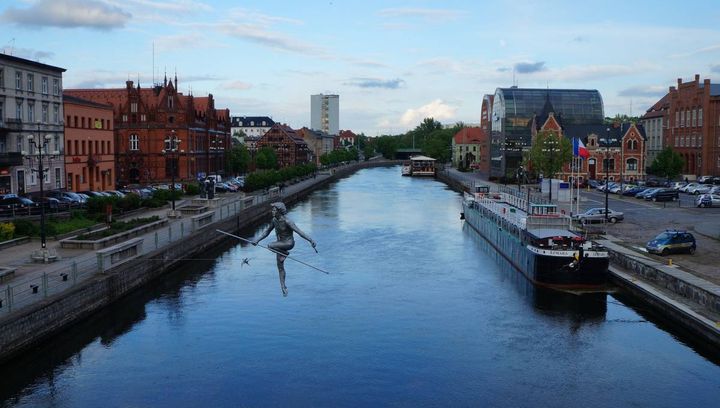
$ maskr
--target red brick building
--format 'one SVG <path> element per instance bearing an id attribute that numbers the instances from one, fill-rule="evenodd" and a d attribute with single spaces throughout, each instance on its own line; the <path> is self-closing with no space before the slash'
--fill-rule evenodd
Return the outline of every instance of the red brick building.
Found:
<path id="1" fill-rule="evenodd" d="M 273 149 L 277 155 L 278 165 L 281 168 L 296 165 L 308 163 L 309 159 L 309 150 L 308 146 L 300 134 L 285 124 L 276 123 L 257 141 L 257 149 L 259 150 L 265 147 L 269 147 Z"/>
<path id="2" fill-rule="evenodd" d="M 670 87 L 667 96 L 669 104 L 667 126 L 664 130 L 665 146 L 670 146 L 684 158 L 685 164 L 683 175 L 711 175 L 720 176 L 720 84 L 711 84 L 710 78 L 700 82 L 700 75 L 695 75 L 695 80 L 683 83 L 682 79 L 677 79 L 677 86 Z"/>
<path id="3" fill-rule="evenodd" d="M 465 127 L 455 134 L 452 141 L 452 149 L 453 153 L 452 158 L 453 165 L 457 168 L 473 168 L 484 174 L 488 174 L 489 170 L 489 139 L 488 134 L 481 127 Z"/>
<path id="4" fill-rule="evenodd" d="M 352 131 L 348 130 L 341 130 L 337 136 L 336 140 L 337 142 L 335 148 L 345 148 L 351 146 L 356 146 L 357 137 Z"/>
<path id="5" fill-rule="evenodd" d="M 115 175 L 117 184 L 148 184 L 156 182 L 170 182 L 173 171 L 177 181 L 190 180 L 209 174 L 224 174 L 225 162 L 225 152 L 231 147 L 229 109 L 216 109 L 213 96 L 197 97 L 177 92 L 177 76 L 174 81 L 165 79 L 163 83 L 150 88 L 143 88 L 127 80 L 125 88 L 99 89 L 75 89 L 65 90 L 68 95 L 113 106 L 113 114 L 115 146 Z M 176 152 L 171 152 L 169 140 L 173 134 L 179 141 Z"/>
<path id="6" fill-rule="evenodd" d="M 563 180 L 571 181 L 575 172 L 580 181 L 591 179 L 604 179 L 608 177 L 610 181 L 619 181 L 632 182 L 646 179 L 645 144 L 646 139 L 643 126 L 632 123 L 626 123 L 613 125 L 595 124 L 573 125 L 563 125 L 561 116 L 556 116 L 548 100 L 542 114 L 533 118 L 532 131 L 533 140 L 539 131 L 548 131 L 559 137 L 566 137 L 572 143 L 573 137 L 583 141 L 590 155 L 587 160 L 576 160 L 576 169 L 571 172 L 571 163 L 566 164 L 561 172 L 554 176 Z M 607 170 L 604 164 L 607 159 Z"/>
<path id="7" fill-rule="evenodd" d="M 64 128 L 65 138 L 65 167 L 67 190 L 72 191 L 102 191 L 115 189 L 115 147 L 113 121 L 113 106 L 96 103 L 78 98 L 63 93 L 63 109 L 65 116 Z"/>

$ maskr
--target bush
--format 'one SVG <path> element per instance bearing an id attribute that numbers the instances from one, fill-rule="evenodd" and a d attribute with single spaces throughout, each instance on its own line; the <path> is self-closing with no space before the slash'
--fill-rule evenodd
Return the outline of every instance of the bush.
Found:
<path id="1" fill-rule="evenodd" d="M 0 223 L 0 241 L 6 241 L 12 239 L 14 236 L 15 229 L 15 225 L 12 223 Z"/>
<path id="2" fill-rule="evenodd" d="M 198 184 L 185 184 L 184 186 L 186 196 L 187 195 L 197 195 L 201 192 L 200 191 Z"/>
<path id="3" fill-rule="evenodd" d="M 12 221 L 15 227 L 15 236 L 35 236 L 39 234 L 39 226 L 30 221 L 22 219 Z"/>

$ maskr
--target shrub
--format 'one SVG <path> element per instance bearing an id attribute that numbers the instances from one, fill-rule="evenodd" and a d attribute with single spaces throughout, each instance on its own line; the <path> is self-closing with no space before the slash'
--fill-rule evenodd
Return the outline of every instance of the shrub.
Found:
<path id="1" fill-rule="evenodd" d="M 0 223 L 0 241 L 6 241 L 12 239 L 14 236 L 15 229 L 15 225 L 12 223 Z"/>
<path id="2" fill-rule="evenodd" d="M 22 219 L 18 219 L 13 221 L 15 228 L 15 236 L 34 236 L 39 234 L 39 226 L 30 221 Z"/>
<path id="3" fill-rule="evenodd" d="M 195 195 L 199 194 L 200 190 L 198 185 L 196 184 L 186 184 L 184 185 L 185 193 L 188 195 Z"/>

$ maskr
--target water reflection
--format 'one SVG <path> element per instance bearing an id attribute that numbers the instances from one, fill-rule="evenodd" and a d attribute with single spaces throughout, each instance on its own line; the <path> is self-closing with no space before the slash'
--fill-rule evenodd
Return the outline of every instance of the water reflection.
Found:
<path id="1" fill-rule="evenodd" d="M 536 314 L 553 317 L 561 317 L 572 323 L 576 330 L 580 324 L 591 324 L 601 322 L 605 319 L 607 308 L 607 294 L 603 292 L 591 293 L 580 293 L 566 292 L 535 286 L 513 267 L 509 261 L 497 251 L 480 235 L 465 223 L 462 230 L 468 240 L 478 247 L 499 266 L 499 272 L 504 280 L 509 282 L 515 289 L 533 308 Z"/>

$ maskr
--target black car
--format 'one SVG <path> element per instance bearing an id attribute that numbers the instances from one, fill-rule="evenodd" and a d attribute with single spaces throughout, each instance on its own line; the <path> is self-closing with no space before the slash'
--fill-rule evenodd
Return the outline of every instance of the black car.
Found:
<path id="1" fill-rule="evenodd" d="M 10 212 L 14 210 L 28 209 L 29 208 L 37 207 L 37 204 L 31 200 L 23 197 L 14 196 L 0 199 L 0 211 L 5 212 Z"/>
<path id="2" fill-rule="evenodd" d="M 662 188 L 648 194 L 644 196 L 645 200 L 658 201 L 673 201 L 679 199 L 679 195 L 677 190 L 666 188 Z"/>

